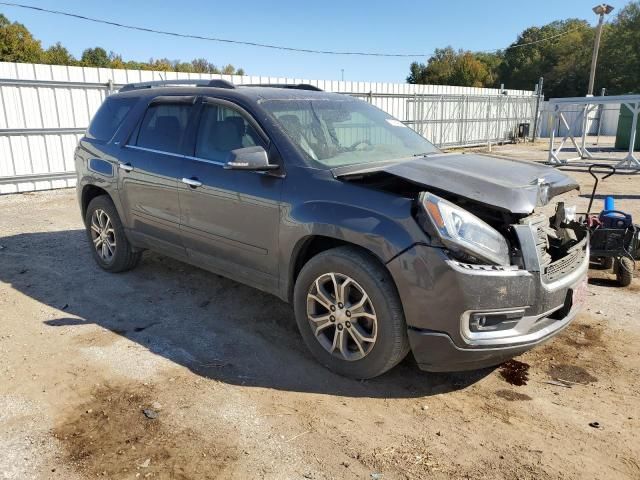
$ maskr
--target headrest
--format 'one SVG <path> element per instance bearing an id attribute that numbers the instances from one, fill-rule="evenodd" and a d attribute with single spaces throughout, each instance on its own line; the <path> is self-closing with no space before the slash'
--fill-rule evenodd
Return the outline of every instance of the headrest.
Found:
<path id="1" fill-rule="evenodd" d="M 211 131 L 208 141 L 209 145 L 215 150 L 224 151 L 230 151 L 242 147 L 242 136 L 238 130 L 237 126 L 234 122 L 224 121 L 216 122 Z"/>
<path id="2" fill-rule="evenodd" d="M 180 129 L 180 125 L 177 118 L 174 116 L 164 115 L 166 116 L 157 116 L 155 124 L 155 130 L 165 133 L 174 132 Z"/>
<path id="3" fill-rule="evenodd" d="M 231 116 L 233 117 L 228 117 L 223 121 L 227 122 L 232 123 L 237 129 L 241 137 L 246 133 L 246 128 L 245 121 L 242 117 L 236 116 Z"/>

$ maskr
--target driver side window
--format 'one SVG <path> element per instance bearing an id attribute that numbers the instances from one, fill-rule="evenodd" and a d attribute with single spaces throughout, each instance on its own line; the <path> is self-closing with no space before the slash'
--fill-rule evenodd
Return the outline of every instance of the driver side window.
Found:
<path id="1" fill-rule="evenodd" d="M 265 146 L 261 138 L 248 121 L 238 111 L 222 105 L 206 104 L 203 109 L 198 129 L 195 152 L 196 157 L 223 163 L 227 161 L 228 156 L 231 151 L 236 149 L 254 146 Z"/>

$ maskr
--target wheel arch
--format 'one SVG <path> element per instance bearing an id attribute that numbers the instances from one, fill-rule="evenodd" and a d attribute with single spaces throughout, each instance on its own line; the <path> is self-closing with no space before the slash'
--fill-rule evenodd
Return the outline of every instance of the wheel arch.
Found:
<path id="1" fill-rule="evenodd" d="M 361 246 L 346 242 L 340 247 L 323 251 L 313 256 L 309 255 L 326 240 L 315 237 L 306 250 L 310 258 L 300 271 L 293 297 L 293 307 L 297 325 L 304 340 L 311 352 L 321 364 L 339 374 L 358 379 L 372 378 L 385 372 L 400 362 L 410 350 L 402 301 L 392 276 L 382 261 L 372 252 Z M 324 283 L 327 273 L 337 273 L 332 278 L 335 289 L 333 298 L 326 296 L 325 301 L 319 300 L 320 295 L 308 288 L 319 288 L 318 280 Z M 354 299 L 349 293 L 343 298 L 339 297 L 338 275 L 342 275 L 354 282 L 362 293 Z M 369 319 L 357 329 L 366 328 L 360 335 L 349 335 L 349 329 L 360 321 L 359 317 L 364 316 L 357 310 L 368 300 L 370 304 Z M 335 322 L 335 329 L 328 336 L 318 335 L 320 329 L 315 327 L 317 321 L 324 322 L 323 329 Z M 373 334 L 373 327 L 377 332 L 371 340 L 375 344 L 365 352 L 362 345 L 363 335 Z M 314 299 L 323 306 L 322 310 L 311 310 L 309 301 Z M 354 358 L 344 352 L 361 351 L 361 356 Z M 334 355 L 337 339 L 340 344 L 339 355 Z M 344 344 L 353 338 L 351 346 Z M 339 337 L 339 331 L 344 330 L 343 336 Z M 312 317 L 317 314 L 322 315 L 316 319 Z M 335 240 L 330 238 L 329 245 Z"/>
<path id="2" fill-rule="evenodd" d="M 81 194 L 81 214 L 84 221 L 89 203 L 95 198 L 99 196 L 106 195 L 113 199 L 107 190 L 104 189 L 93 184 L 88 184 L 83 186 Z"/>
<path id="3" fill-rule="evenodd" d="M 292 302 L 295 283 L 303 267 L 310 259 L 323 252 L 335 248 L 343 246 L 348 246 L 356 249 L 366 254 L 372 259 L 378 263 L 386 270 L 388 270 L 382 258 L 371 250 L 357 244 L 338 238 L 325 235 L 316 234 L 304 237 L 298 241 L 293 250 L 289 267 L 287 278 L 286 297 L 287 301 Z M 389 276 L 392 278 L 390 271 Z"/>

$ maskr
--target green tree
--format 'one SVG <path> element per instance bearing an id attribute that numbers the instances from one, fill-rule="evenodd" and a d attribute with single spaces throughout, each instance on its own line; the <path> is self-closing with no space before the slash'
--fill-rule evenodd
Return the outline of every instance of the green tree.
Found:
<path id="1" fill-rule="evenodd" d="M 603 33 L 602 43 L 596 75 L 596 88 L 606 87 L 609 94 L 619 94 L 640 93 L 640 2 L 635 1 L 627 5 L 622 9 Z"/>
<path id="2" fill-rule="evenodd" d="M 109 54 L 109 60 L 110 64 L 109 67 L 115 69 L 122 69 L 126 68 L 125 62 L 124 61 L 121 55 L 115 53 L 115 52 L 111 51 Z"/>
<path id="3" fill-rule="evenodd" d="M 537 82 L 540 76 L 544 77 L 546 95 L 551 97 L 578 96 L 585 95 L 588 82 L 589 66 L 594 33 L 592 28 L 586 21 L 577 19 L 559 20 L 540 27 L 532 27 L 525 30 L 519 35 L 517 40 L 504 51 L 504 60 L 500 68 L 500 78 L 509 88 L 522 89 L 532 89 Z"/>
<path id="4" fill-rule="evenodd" d="M 97 67 L 101 67 L 106 68 L 110 66 L 110 60 L 106 50 L 100 47 L 96 47 L 94 48 L 89 48 L 84 50 L 81 57 L 81 64 L 84 66 Z"/>
<path id="5" fill-rule="evenodd" d="M 24 25 L 16 22 L 11 23 L 4 15 L 0 14 L 0 61 L 11 62 L 37 63 L 42 60 L 43 52 L 40 41 L 36 40 Z"/>
<path id="6" fill-rule="evenodd" d="M 122 56 L 113 52 L 108 53 L 105 49 L 100 47 L 88 48 L 83 51 L 80 61 L 76 60 L 70 52 L 59 42 L 51 46 L 47 50 L 43 51 L 40 41 L 36 40 L 24 25 L 16 22 L 12 23 L 4 15 L 0 13 L 0 61 L 31 63 L 43 63 L 57 65 L 78 65 L 90 67 L 101 67 L 105 68 L 154 70 L 205 73 L 221 73 L 215 65 L 204 58 L 195 59 L 190 62 L 172 61 L 166 58 L 151 59 L 147 62 L 125 61 Z M 222 73 L 243 75 L 244 69 L 236 69 L 233 65 L 229 64 L 222 69 Z"/>
<path id="7" fill-rule="evenodd" d="M 502 82 L 507 88 L 531 90 L 538 81 L 540 76 L 544 77 L 546 95 L 552 97 L 581 96 L 586 94 L 595 29 L 585 21 L 576 18 L 552 22 L 540 27 L 526 28 L 507 49 L 494 53 L 455 51 L 450 47 L 436 50 L 426 64 L 411 63 L 408 82 L 415 83 L 497 87 Z M 597 84 L 607 87 L 612 92 L 637 90 L 640 77 L 640 2 L 634 1 L 625 7 L 604 31 L 600 67 L 596 77 Z"/>
<path id="8" fill-rule="evenodd" d="M 483 83 L 485 87 L 500 87 L 500 70 L 504 57 L 503 51 L 498 51 L 496 52 L 478 52 L 472 53 L 475 59 L 485 65 L 488 75 Z"/>
<path id="9" fill-rule="evenodd" d="M 243 69 L 237 69 L 231 64 L 226 65 L 221 69 L 215 66 L 214 64 L 203 58 L 195 58 L 191 63 L 193 70 L 190 70 L 196 73 L 224 74 L 232 75 L 231 74 L 243 75 L 245 74 Z"/>
<path id="10" fill-rule="evenodd" d="M 235 74 L 236 70 L 234 66 L 230 64 L 229 64 L 224 67 L 223 68 L 221 71 L 222 74 L 231 75 Z"/>
<path id="11" fill-rule="evenodd" d="M 147 69 L 151 70 L 162 71 L 172 71 L 173 64 L 170 60 L 166 58 L 161 59 L 150 59 L 147 65 Z"/>
<path id="12" fill-rule="evenodd" d="M 423 84 L 434 84 L 438 85 L 449 84 L 455 67 L 455 61 L 456 53 L 451 46 L 441 49 L 436 49 L 433 55 L 428 59 L 427 64 L 419 63 L 415 62 L 410 65 L 410 74 L 407 79 L 408 83 Z"/>
<path id="13" fill-rule="evenodd" d="M 124 67 L 125 69 L 138 70 L 143 70 L 144 68 L 144 64 L 140 62 L 134 61 L 128 61 L 124 63 Z"/>
<path id="14" fill-rule="evenodd" d="M 59 42 L 55 43 L 57 44 L 51 46 L 46 50 L 44 52 L 42 59 L 43 63 L 54 65 L 74 65 L 76 61 L 72 54 Z"/>
<path id="15" fill-rule="evenodd" d="M 207 60 L 203 58 L 192 59 L 193 72 L 198 73 L 218 73 L 214 65 Z"/>
<path id="16" fill-rule="evenodd" d="M 485 64 L 477 60 L 471 52 L 464 52 L 456 58 L 456 61 L 454 65 L 454 70 L 451 78 L 452 84 L 475 87 L 484 87 L 490 76 Z"/>
<path id="17" fill-rule="evenodd" d="M 407 78 L 408 83 L 443 85 L 472 86 L 477 87 L 490 86 L 495 80 L 495 76 L 491 69 L 491 63 L 487 54 L 480 58 L 471 52 L 461 50 L 457 52 L 451 46 L 441 49 L 436 49 L 434 53 L 428 60 L 427 65 L 415 62 L 410 65 L 410 74 Z"/>
<path id="18" fill-rule="evenodd" d="M 174 71 L 181 72 L 187 72 L 191 73 L 194 72 L 194 68 L 192 64 L 188 62 L 181 62 L 177 60 L 173 62 L 172 67 Z"/>
<path id="19" fill-rule="evenodd" d="M 558 43 L 549 46 L 548 50 L 553 59 L 553 64 L 549 71 L 544 73 L 545 92 L 548 97 L 570 97 L 583 96 L 587 95 L 589 73 L 590 69 L 594 31 L 591 27 L 579 24 L 577 30 L 573 31 L 562 37 Z M 532 89 L 537 82 L 537 78 L 532 78 L 527 89 Z"/>

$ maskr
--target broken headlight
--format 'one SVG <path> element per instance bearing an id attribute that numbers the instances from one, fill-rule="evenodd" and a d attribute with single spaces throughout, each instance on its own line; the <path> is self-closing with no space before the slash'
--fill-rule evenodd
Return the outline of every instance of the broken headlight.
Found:
<path id="1" fill-rule="evenodd" d="M 509 248 L 505 238 L 495 229 L 474 215 L 450 202 L 428 192 L 424 192 L 420 197 L 421 203 L 443 244 L 452 251 L 465 253 L 480 260 L 499 265 L 506 266 L 510 265 Z"/>

